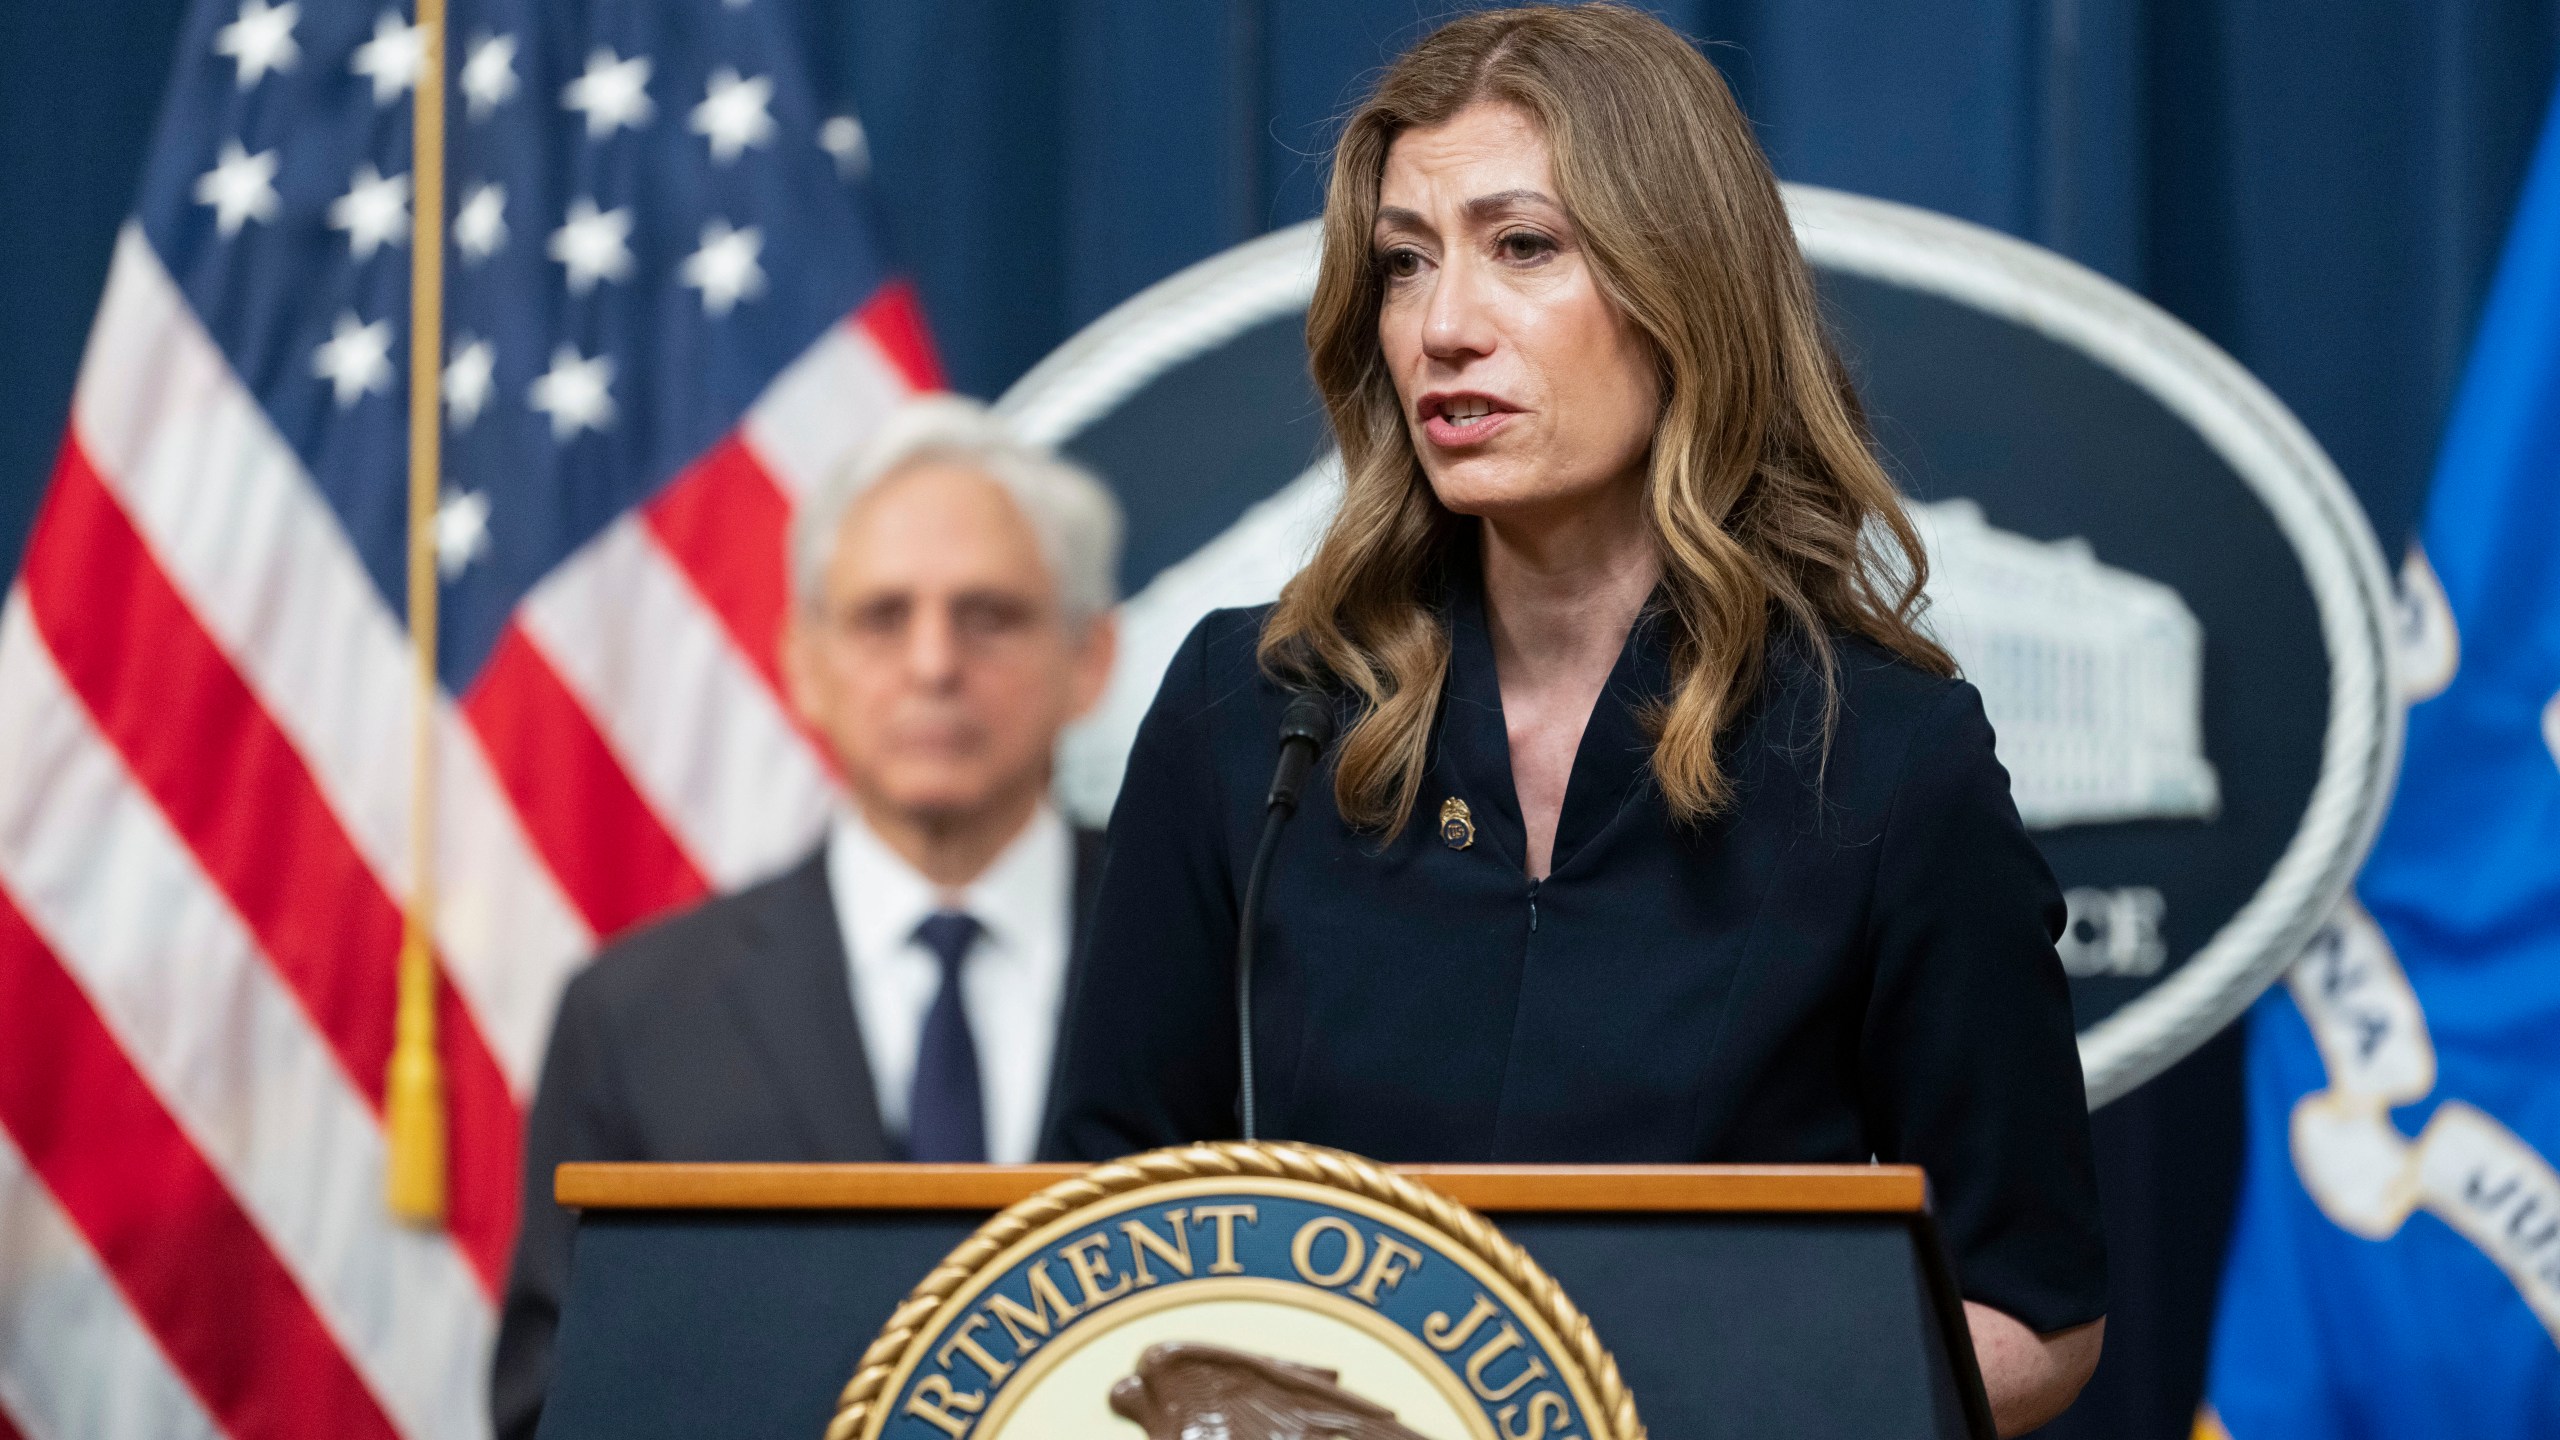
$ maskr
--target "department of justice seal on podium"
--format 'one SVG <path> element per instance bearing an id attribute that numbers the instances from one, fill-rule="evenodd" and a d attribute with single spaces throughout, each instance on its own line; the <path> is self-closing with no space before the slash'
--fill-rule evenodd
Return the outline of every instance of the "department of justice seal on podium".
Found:
<path id="1" fill-rule="evenodd" d="M 1589 1322 L 1529 1256 L 1474 1212 L 1416 1182 L 1344 1153 L 1287 1143 L 1215 1143 L 1159 1151 L 1104 1165 L 998 1213 L 918 1285 L 872 1343 L 842 1395 L 827 1440 L 1411 1440 L 1645 1440 L 1633 1401 Z"/>

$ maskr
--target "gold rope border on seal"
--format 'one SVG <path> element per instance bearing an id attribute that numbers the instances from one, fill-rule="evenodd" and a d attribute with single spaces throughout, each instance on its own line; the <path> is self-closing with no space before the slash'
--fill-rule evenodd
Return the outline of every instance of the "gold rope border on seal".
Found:
<path id="1" fill-rule="evenodd" d="M 1532 1258 L 1476 1212 L 1436 1191 L 1350 1153 L 1300 1143 L 1220 1141 L 1150 1151 L 1103 1165 L 1041 1191 L 995 1215 L 915 1286 L 864 1353 L 841 1395 L 825 1440 L 857 1440 L 902 1358 L 948 1297 L 1021 1237 L 1076 1211 L 1117 1195 L 1162 1183 L 1199 1178 L 1284 1179 L 1335 1187 L 1413 1217 L 1461 1243 L 1529 1301 L 1582 1370 L 1609 1425 L 1608 1440 L 1647 1440 L 1646 1432 L 1614 1359 L 1582 1312 Z"/>

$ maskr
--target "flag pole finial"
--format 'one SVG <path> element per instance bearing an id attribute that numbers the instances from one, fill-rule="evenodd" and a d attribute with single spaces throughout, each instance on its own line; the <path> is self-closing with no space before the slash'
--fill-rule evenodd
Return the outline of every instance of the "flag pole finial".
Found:
<path id="1" fill-rule="evenodd" d="M 436 1034 L 437 971 L 434 951 L 435 745 L 439 701 L 437 611 L 439 599 L 434 530 L 439 498 L 445 119 L 445 0 L 416 0 L 422 58 L 413 92 L 413 190 L 409 410 L 407 595 L 416 684 L 411 819 L 412 882 L 404 911 L 393 1052 L 386 1077 L 387 1199 L 396 1217 L 420 1226 L 440 1226 L 447 1212 L 447 1134 L 444 1084 Z"/>

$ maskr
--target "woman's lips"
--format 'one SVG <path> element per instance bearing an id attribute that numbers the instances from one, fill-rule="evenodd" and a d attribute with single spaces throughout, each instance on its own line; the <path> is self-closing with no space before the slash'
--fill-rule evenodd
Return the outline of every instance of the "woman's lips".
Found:
<path id="1" fill-rule="evenodd" d="M 1447 449 L 1464 448 L 1480 444 L 1507 426 L 1520 412 L 1507 410 L 1492 410 L 1470 420 L 1460 421 L 1442 413 L 1432 415 L 1423 422 L 1424 433 L 1436 447 Z"/>

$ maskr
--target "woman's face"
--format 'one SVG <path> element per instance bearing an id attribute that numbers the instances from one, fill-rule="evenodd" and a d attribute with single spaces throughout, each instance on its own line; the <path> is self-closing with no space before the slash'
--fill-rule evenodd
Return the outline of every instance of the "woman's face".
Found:
<path id="1" fill-rule="evenodd" d="M 1420 462 L 1440 501 L 1453 511 L 1499 519 L 1574 508 L 1615 489 L 1639 488 L 1658 418 L 1660 385 L 1647 339 L 1603 296 L 1578 233 L 1557 197 L 1547 139 L 1529 114 L 1507 103 L 1479 101 L 1437 127 L 1410 129 L 1393 141 L 1384 171 L 1372 245 L 1383 285 L 1378 331 Z"/>

